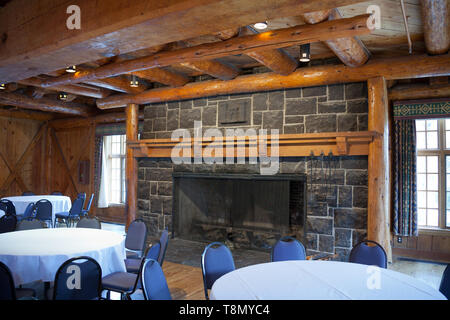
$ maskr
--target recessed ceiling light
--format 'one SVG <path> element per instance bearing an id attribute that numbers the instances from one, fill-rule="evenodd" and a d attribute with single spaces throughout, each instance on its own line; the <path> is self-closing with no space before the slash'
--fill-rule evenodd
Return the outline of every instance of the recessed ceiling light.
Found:
<path id="1" fill-rule="evenodd" d="M 59 93 L 59 99 L 63 101 L 66 101 L 68 96 L 67 93 L 63 92 Z"/>
<path id="2" fill-rule="evenodd" d="M 258 22 L 260 23 L 256 23 L 253 25 L 255 29 L 262 30 L 266 29 L 268 26 L 267 22 Z"/>
<path id="3" fill-rule="evenodd" d="M 74 65 L 72 66 L 70 66 L 66 68 L 66 72 L 71 73 L 75 73 L 76 71 L 76 66 Z"/>
<path id="4" fill-rule="evenodd" d="M 300 55 L 299 60 L 302 62 L 309 62 L 310 60 L 310 44 L 305 44 L 300 46 Z"/>
<path id="5" fill-rule="evenodd" d="M 6 85 L 2 83 L 0 85 L 0 90 L 5 90 L 6 89 Z"/>
<path id="6" fill-rule="evenodd" d="M 139 83 L 135 75 L 132 75 L 130 82 L 130 87 L 138 87 L 139 85 Z"/>

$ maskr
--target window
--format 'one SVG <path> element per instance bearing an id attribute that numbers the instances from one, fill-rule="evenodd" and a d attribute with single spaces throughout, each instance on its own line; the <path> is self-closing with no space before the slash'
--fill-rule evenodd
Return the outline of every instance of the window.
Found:
<path id="1" fill-rule="evenodd" d="M 416 120 L 417 169 L 417 193 L 418 225 L 422 228 L 440 228 L 442 229 L 450 227 L 450 119 L 428 119 L 424 120 Z"/>
<path id="2" fill-rule="evenodd" d="M 126 135 L 114 135 L 112 136 L 105 136 L 105 142 L 107 146 L 107 152 L 106 157 L 109 182 L 109 203 L 125 203 L 126 197 L 125 167 L 126 143 Z"/>

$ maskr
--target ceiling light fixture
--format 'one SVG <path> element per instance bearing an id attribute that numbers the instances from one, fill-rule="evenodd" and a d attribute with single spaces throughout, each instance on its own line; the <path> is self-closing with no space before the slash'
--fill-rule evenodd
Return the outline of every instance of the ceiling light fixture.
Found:
<path id="1" fill-rule="evenodd" d="M 0 86 L 0 90 L 5 90 L 6 89 L 6 85 L 3 83 L 1 83 Z"/>
<path id="2" fill-rule="evenodd" d="M 63 101 L 66 101 L 68 97 L 67 93 L 63 92 L 59 93 L 59 99 Z"/>
<path id="3" fill-rule="evenodd" d="M 71 66 L 70 66 L 66 68 L 66 72 L 71 73 L 75 73 L 76 71 L 76 67 L 77 66 L 73 65 Z"/>
<path id="4" fill-rule="evenodd" d="M 263 22 L 256 23 L 253 25 L 254 27 L 255 28 L 259 30 L 263 30 L 267 28 L 268 26 L 268 25 L 267 21 Z"/>
<path id="5" fill-rule="evenodd" d="M 304 44 L 300 46 L 300 55 L 299 60 L 302 62 L 309 62 L 310 60 L 310 44 Z"/>
<path id="6" fill-rule="evenodd" d="M 130 87 L 134 87 L 134 88 L 139 86 L 139 83 L 136 76 L 134 75 L 131 76 Z"/>

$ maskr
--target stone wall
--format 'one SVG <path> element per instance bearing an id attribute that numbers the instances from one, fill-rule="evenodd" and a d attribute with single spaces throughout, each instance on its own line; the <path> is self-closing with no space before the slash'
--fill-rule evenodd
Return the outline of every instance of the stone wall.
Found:
<path id="1" fill-rule="evenodd" d="M 170 138 L 173 130 L 181 128 L 193 130 L 194 121 L 201 121 L 203 128 L 230 128 L 278 129 L 280 134 L 344 131 L 367 131 L 367 88 L 365 82 L 334 85 L 245 94 L 219 96 L 190 100 L 148 105 L 144 112 L 145 118 L 142 139 L 161 138 Z M 359 157 L 340 157 L 332 183 L 332 197 L 324 198 L 324 180 L 316 173 L 311 174 L 307 158 L 290 158 L 280 159 L 280 173 L 306 173 L 311 184 L 308 197 L 307 240 L 305 244 L 309 253 L 324 252 L 339 253 L 339 259 L 345 259 L 353 244 L 366 236 L 367 212 L 367 156 Z M 201 172 L 259 173 L 259 165 L 243 164 L 228 165 L 224 164 L 193 164 L 175 165 L 168 159 L 157 159 L 141 158 L 139 162 L 138 193 L 138 216 L 147 221 L 151 235 L 156 235 L 167 226 L 171 230 L 172 208 L 172 171 Z M 222 124 L 226 107 L 240 105 L 246 110 L 245 122 L 238 125 L 230 125 Z"/>

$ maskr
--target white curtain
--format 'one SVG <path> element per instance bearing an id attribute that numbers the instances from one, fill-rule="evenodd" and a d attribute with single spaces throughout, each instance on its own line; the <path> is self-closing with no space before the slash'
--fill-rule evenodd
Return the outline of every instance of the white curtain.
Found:
<path id="1" fill-rule="evenodd" d="M 109 172 L 107 162 L 108 156 L 110 153 L 109 147 L 111 143 L 108 143 L 109 137 L 104 135 L 103 139 L 102 160 L 102 169 L 101 174 L 100 187 L 98 201 L 98 208 L 107 208 L 109 205 L 109 184 L 108 182 L 109 178 L 108 176 Z"/>

